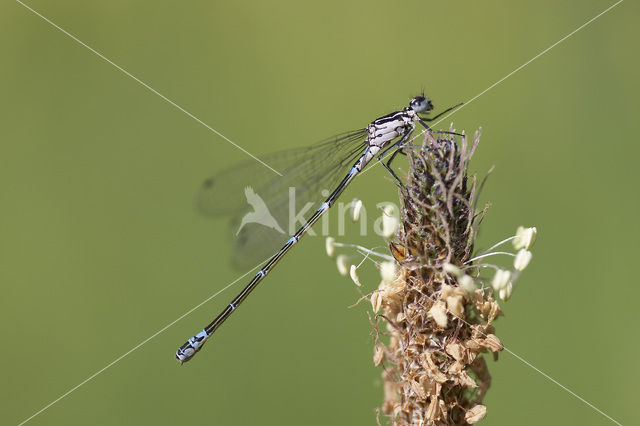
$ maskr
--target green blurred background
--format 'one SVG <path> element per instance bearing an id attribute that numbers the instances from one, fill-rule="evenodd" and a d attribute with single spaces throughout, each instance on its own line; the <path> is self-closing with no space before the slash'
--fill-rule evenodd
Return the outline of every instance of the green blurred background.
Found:
<path id="1" fill-rule="evenodd" d="M 203 218 L 193 208 L 193 195 L 204 178 L 232 164 L 247 160 L 246 155 L 16 2 L 0 5 L 2 61 L 0 76 L 2 142 L 0 146 L 0 340 L 0 424 L 18 424 L 149 337 L 242 274 L 228 267 L 231 254 L 223 235 L 228 222 Z M 335 133 L 363 126 L 374 118 L 406 105 L 408 98 L 424 88 L 439 109 L 471 98 L 614 3 L 609 1 L 527 2 L 470 1 L 174 2 L 113 1 L 99 2 L 30 0 L 27 4 L 252 153 L 258 154 L 305 145 Z M 533 259 L 496 326 L 505 346 L 623 424 L 638 424 L 639 282 L 633 265 L 638 262 L 638 145 L 635 134 L 638 111 L 638 5 L 627 0 L 455 114 L 455 126 L 470 133 L 481 125 L 484 133 L 471 168 L 482 174 L 496 166 L 482 197 L 493 203 L 478 242 L 485 247 L 512 234 L 519 224 L 539 227 Z M 245 278 L 30 421 L 32 425 L 195 424 L 236 425 L 372 425 L 382 397 L 380 370 L 372 365 L 372 339 L 366 304 L 349 309 L 360 295 L 351 281 L 339 276 L 321 238 L 308 238 L 293 251 L 192 362 L 180 367 L 173 358 L 176 347 L 210 320 L 246 282 Z M 578 424 L 605 425 L 612 422 L 506 352 L 497 363 L 488 362 L 494 381 L 486 400 L 489 410 L 484 425 Z M 378 167 L 355 182 L 344 198 L 360 197 L 372 212 L 375 202 L 398 199 L 393 185 Z M 353 229 L 343 240 L 372 247 L 383 243 L 377 236 L 359 238 Z M 379 277 L 371 264 L 361 273 L 367 292 L 377 287 Z"/>

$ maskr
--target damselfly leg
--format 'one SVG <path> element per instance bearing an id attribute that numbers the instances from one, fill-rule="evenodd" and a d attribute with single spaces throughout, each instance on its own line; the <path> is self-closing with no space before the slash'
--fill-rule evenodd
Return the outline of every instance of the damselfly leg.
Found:
<path id="1" fill-rule="evenodd" d="M 460 103 L 458 104 L 448 108 L 440 113 L 433 117 L 421 117 L 422 120 L 426 122 L 430 122 L 435 120 L 442 116 L 443 115 L 463 105 L 465 103 Z"/>
<path id="2" fill-rule="evenodd" d="M 404 189 L 404 186 L 391 167 L 392 162 L 398 153 L 401 153 L 406 155 L 403 150 L 409 146 L 405 144 L 413 131 L 413 128 L 405 128 L 404 132 L 400 140 L 383 150 L 377 155 L 376 159 L 387 171 L 393 178 L 399 186 L 400 188 Z M 434 130 L 425 122 L 430 122 L 455 109 L 464 104 L 460 103 L 446 109 L 435 116 L 430 118 L 417 116 L 416 119 L 428 132 L 432 133 L 453 135 L 462 137 L 463 135 L 455 132 L 447 131 L 440 131 Z M 389 151 L 394 151 L 386 162 L 382 161 Z"/>
<path id="3" fill-rule="evenodd" d="M 402 150 L 402 146 L 409 138 L 412 132 L 412 129 L 407 129 L 399 141 L 388 147 L 378 154 L 376 158 L 377 160 L 387 171 L 394 179 L 399 186 L 399 187 L 404 189 L 404 186 L 391 167 L 391 164 L 395 156 Z M 391 155 L 389 159 L 385 162 L 383 161 L 386 154 L 391 150 L 395 150 Z"/>

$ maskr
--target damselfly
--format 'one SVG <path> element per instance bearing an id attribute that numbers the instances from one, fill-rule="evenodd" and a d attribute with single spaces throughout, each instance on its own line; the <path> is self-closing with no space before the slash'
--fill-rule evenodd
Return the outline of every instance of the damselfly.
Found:
<path id="1" fill-rule="evenodd" d="M 451 107 L 434 117 L 420 117 L 421 113 L 426 114 L 434 108 L 431 101 L 422 94 L 410 100 L 409 106 L 374 120 L 366 128 L 336 136 L 310 148 L 293 151 L 287 155 L 295 160 L 284 172 L 288 176 L 295 176 L 304 181 L 297 184 L 309 187 L 319 182 L 327 183 L 327 178 L 337 182 L 341 170 L 350 163 L 351 167 L 339 183 L 334 183 L 334 189 L 315 212 L 264 265 L 246 286 L 211 323 L 181 346 L 176 353 L 176 359 L 181 363 L 188 361 L 198 352 L 213 333 L 231 314 L 257 286 L 276 264 L 300 239 L 334 203 L 353 179 L 361 172 L 374 157 L 393 177 L 400 186 L 400 181 L 391 168 L 391 163 L 396 155 L 401 152 L 415 128 L 415 122 L 420 123 L 427 131 L 437 133 L 452 133 L 448 132 L 433 131 L 426 123 L 434 120 L 462 104 Z M 216 187 L 214 180 L 206 180 L 199 196 L 200 209 L 213 214 L 225 208 L 222 203 L 211 201 L 212 189 Z M 261 194 L 266 200 L 288 197 L 287 188 L 277 184 L 270 183 Z M 284 158 L 281 154 L 271 159 L 275 161 Z M 247 240 L 240 234 L 239 245 Z M 235 182 L 228 175 L 224 182 Z M 250 198 L 250 188 L 246 188 L 248 201 Z M 389 158 L 385 161 L 385 155 L 390 152 Z M 279 179 L 283 182 L 290 182 L 285 179 Z M 265 158 L 266 162 L 270 163 L 269 158 Z M 273 203 L 279 205 L 284 203 Z"/>

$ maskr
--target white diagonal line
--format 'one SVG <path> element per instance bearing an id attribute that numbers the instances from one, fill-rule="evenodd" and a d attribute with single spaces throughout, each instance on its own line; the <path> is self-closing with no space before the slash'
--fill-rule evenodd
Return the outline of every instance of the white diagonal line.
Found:
<path id="1" fill-rule="evenodd" d="M 600 414 L 619 426 L 623 425 L 611 417 L 591 403 L 562 384 L 514 352 L 502 344 L 504 350 L 513 356 L 518 360 L 532 369 L 576 398 Z M 450 313 L 454 318 L 458 319 L 470 327 L 474 327 L 463 318 L 459 317 L 446 308 L 446 311 Z M 489 336 L 480 330 L 478 331 L 487 338 Z"/>
<path id="2" fill-rule="evenodd" d="M 582 402 L 591 408 L 617 425 L 622 426 L 622 424 L 614 419 L 598 408 L 553 378 L 539 369 L 523 358 L 507 348 L 503 346 L 504 350 L 529 367 L 534 370 L 538 373 L 570 394 L 574 397 Z"/>
<path id="3" fill-rule="evenodd" d="M 579 400 L 600 414 L 619 426 L 623 425 L 611 417 L 591 403 L 586 400 L 559 382 L 508 348 L 501 342 L 502 347 L 504 350 L 529 367 Z M 459 320 L 468 326 L 473 328 L 473 325 L 464 319 L 451 312 L 449 308 L 445 308 L 446 312 L 452 315 L 452 317 Z M 423 295 L 435 302 L 434 298 L 419 290 L 418 291 Z M 478 329 L 478 331 L 486 338 L 490 337 L 486 333 Z"/>
<path id="4" fill-rule="evenodd" d="M 276 170 L 218 131 L 161 93 L 120 66 L 105 56 L 47 18 L 20 0 L 15 0 L 21 5 L 63 33 L 104 60 L 129 77 L 176 108 L 237 148 L 278 175 L 283 176 L 280 172 Z"/>
<path id="5" fill-rule="evenodd" d="M 115 359 L 108 364 L 91 375 L 81 382 L 64 393 L 54 400 L 49 403 L 29 417 L 21 422 L 20 422 L 18 426 L 22 426 L 66 397 L 120 361 L 172 326 L 187 316 L 242 279 L 269 259 L 266 259 L 251 269 L 240 276 L 220 290 L 210 296 L 200 303 L 190 309 L 186 312 L 151 335 L 126 352 Z"/>
<path id="6" fill-rule="evenodd" d="M 434 123 L 434 125 L 439 123 L 468 105 L 487 92 L 540 57 L 584 28 L 623 2 L 625 0 L 620 0 L 586 22 L 565 36 L 530 59 L 499 80 L 494 83 L 478 94 L 466 102 L 461 106 Z"/>
<path id="7" fill-rule="evenodd" d="M 625 0 L 619 0 L 619 1 L 610 6 L 589 20 L 542 51 L 488 87 L 467 101 L 461 106 L 432 124 L 434 126 L 461 110 L 463 108 L 467 106 L 478 98 L 504 81 L 534 61 L 587 26 L 623 2 Z M 409 143 L 429 131 L 425 129 L 416 135 L 412 137 Z M 379 164 L 380 163 L 376 162 L 360 173 L 361 175 Z M 394 152 L 389 152 L 384 158 L 390 156 Z"/>

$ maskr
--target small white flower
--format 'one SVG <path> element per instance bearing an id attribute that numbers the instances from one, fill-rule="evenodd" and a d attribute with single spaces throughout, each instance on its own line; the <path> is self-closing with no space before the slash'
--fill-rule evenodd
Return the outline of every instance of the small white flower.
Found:
<path id="1" fill-rule="evenodd" d="M 476 289 L 476 286 L 474 281 L 472 277 L 466 274 L 463 275 L 463 276 L 459 278 L 459 283 L 462 288 L 469 293 L 473 293 Z"/>
<path id="2" fill-rule="evenodd" d="M 530 251 L 523 249 L 521 249 L 516 255 L 514 261 L 514 268 L 519 271 L 521 271 L 525 269 L 529 263 L 532 257 L 532 253 Z"/>
<path id="3" fill-rule="evenodd" d="M 360 216 L 360 212 L 363 205 L 362 201 L 358 199 L 354 199 L 352 202 L 351 207 L 352 218 L 353 222 L 358 220 Z"/>
<path id="4" fill-rule="evenodd" d="M 382 279 L 386 282 L 391 283 L 395 281 L 396 277 L 396 266 L 395 262 L 391 261 L 387 261 L 385 262 L 381 262 L 379 266 Z"/>
<path id="5" fill-rule="evenodd" d="M 333 257 L 333 256 L 335 252 L 335 239 L 332 237 L 327 237 L 325 241 L 325 244 L 326 252 L 329 257 Z"/>
<path id="6" fill-rule="evenodd" d="M 339 255 L 336 260 L 338 270 L 341 275 L 346 276 L 348 275 L 349 271 L 348 257 L 345 255 Z"/>
<path id="7" fill-rule="evenodd" d="M 494 290 L 498 291 L 506 287 L 510 283 L 511 277 L 511 272 L 507 270 L 498 270 L 494 276 L 492 282 L 492 286 Z"/>
<path id="8" fill-rule="evenodd" d="M 444 273 L 445 272 L 454 276 L 459 277 L 463 275 L 463 273 L 460 268 L 450 263 L 445 263 L 443 266 Z"/>
<path id="9" fill-rule="evenodd" d="M 508 282 L 507 285 L 499 290 L 499 296 L 502 300 L 507 301 L 511 296 L 513 290 L 513 286 L 512 282 Z"/>
<path id="10" fill-rule="evenodd" d="M 537 230 L 535 227 L 525 228 L 521 226 L 517 229 L 515 238 L 513 241 L 513 245 L 515 249 L 530 249 L 536 240 Z"/>
<path id="11" fill-rule="evenodd" d="M 384 208 L 382 218 L 382 234 L 385 238 L 389 238 L 393 237 L 396 233 L 398 229 L 399 225 L 399 221 L 393 214 L 393 208 L 389 206 Z"/>
<path id="12" fill-rule="evenodd" d="M 361 286 L 361 283 L 358 276 L 357 275 L 357 268 L 355 265 L 351 265 L 350 270 L 350 276 L 351 278 L 357 286 Z"/>

